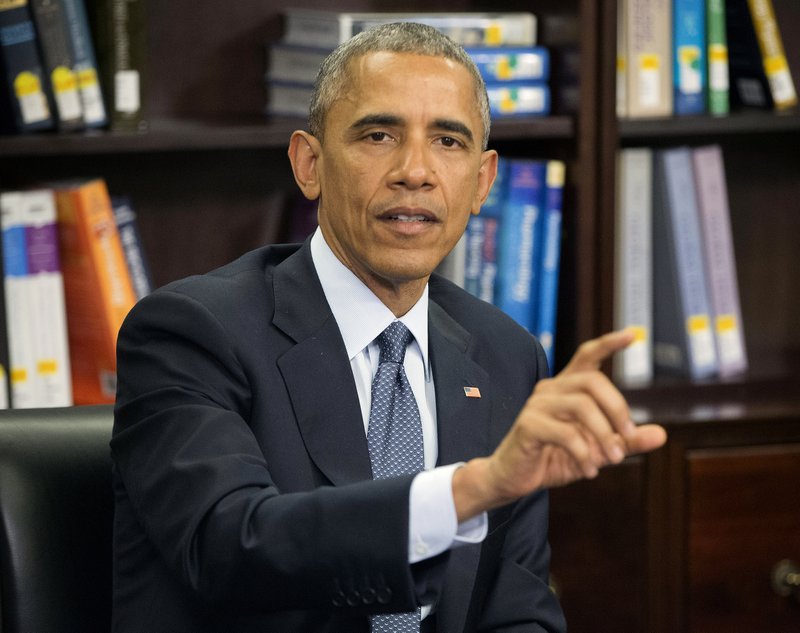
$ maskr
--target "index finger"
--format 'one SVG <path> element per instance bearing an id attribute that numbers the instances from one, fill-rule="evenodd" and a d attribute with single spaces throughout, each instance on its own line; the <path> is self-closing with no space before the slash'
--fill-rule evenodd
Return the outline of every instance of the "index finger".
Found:
<path id="1" fill-rule="evenodd" d="M 632 343 L 635 338 L 635 331 L 633 327 L 622 330 L 614 331 L 582 343 L 562 372 L 567 373 L 581 371 L 598 370 L 603 361 Z"/>

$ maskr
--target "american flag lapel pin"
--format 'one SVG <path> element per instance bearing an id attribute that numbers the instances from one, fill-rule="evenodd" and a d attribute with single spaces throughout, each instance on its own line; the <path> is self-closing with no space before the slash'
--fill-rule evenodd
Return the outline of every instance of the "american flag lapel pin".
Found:
<path id="1" fill-rule="evenodd" d="M 464 392 L 465 396 L 469 398 L 481 398 L 481 394 L 478 387 L 470 386 L 464 386 Z"/>

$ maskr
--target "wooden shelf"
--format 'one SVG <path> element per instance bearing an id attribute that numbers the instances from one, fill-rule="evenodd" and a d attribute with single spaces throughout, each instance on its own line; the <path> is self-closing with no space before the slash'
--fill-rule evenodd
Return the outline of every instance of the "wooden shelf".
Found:
<path id="1" fill-rule="evenodd" d="M 82 133 L 47 133 L 0 137 L 0 156 L 43 156 L 188 151 L 205 151 L 259 149 L 281 149 L 287 147 L 291 132 L 305 126 L 303 118 L 286 117 L 232 122 L 209 122 L 189 120 L 157 119 L 150 123 L 148 131 L 141 133 L 126 133 L 99 131 L 89 131 Z M 494 122 L 492 132 L 492 140 L 569 139 L 574 133 L 573 118 L 566 116 L 518 118 Z"/>
<path id="2" fill-rule="evenodd" d="M 800 114 L 796 109 L 782 113 L 751 111 L 735 113 L 722 117 L 700 116 L 670 117 L 646 119 L 626 119 L 618 121 L 618 133 L 621 141 L 664 139 L 673 140 L 677 137 L 696 136 L 708 136 L 719 137 L 729 135 L 740 135 L 774 133 L 800 133 Z"/>

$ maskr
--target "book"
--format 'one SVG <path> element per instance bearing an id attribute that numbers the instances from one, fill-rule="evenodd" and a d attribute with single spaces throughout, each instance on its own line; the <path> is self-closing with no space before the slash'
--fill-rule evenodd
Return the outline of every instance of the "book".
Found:
<path id="1" fill-rule="evenodd" d="M 2 227 L 0 224 L 0 410 L 11 408 L 9 376 L 10 367 L 9 362 L 8 331 L 6 319 L 6 307 L 4 286 L 5 272 L 3 260 L 2 237 Z M 0 207 L 3 203 L 2 198 L 2 193 L 0 193 Z"/>
<path id="2" fill-rule="evenodd" d="M 625 38 L 627 45 L 627 62 L 626 113 L 629 118 L 668 116 L 673 113 L 672 68 L 672 0 L 624 0 Z"/>
<path id="3" fill-rule="evenodd" d="M 2 236 L 4 268 L 3 288 L 4 288 L 9 361 L 9 379 L 12 408 L 32 408 L 36 406 L 34 353 L 35 334 L 31 317 L 33 309 L 32 278 L 29 273 L 27 249 L 24 220 L 24 205 L 22 192 L 15 191 L 0 193 L 0 219 L 2 226 Z"/>
<path id="4" fill-rule="evenodd" d="M 324 59 L 331 53 L 333 49 L 289 44 L 285 42 L 268 42 L 267 47 L 267 65 L 266 78 L 268 83 L 274 82 L 295 83 L 313 85 L 320 66 Z"/>
<path id="5" fill-rule="evenodd" d="M 692 156 L 698 196 L 698 207 L 700 215 L 714 332 L 718 354 L 720 376 L 725 377 L 742 373 L 748 366 L 736 270 L 736 260 L 734 251 L 723 156 L 720 145 L 711 145 L 692 149 Z"/>
<path id="6" fill-rule="evenodd" d="M 288 43 L 332 49 L 356 34 L 373 26 L 392 22 L 409 21 L 427 24 L 443 32 L 463 46 L 532 46 L 536 44 L 537 18 L 530 12 L 495 13 L 467 12 L 422 13 L 406 12 L 346 12 L 289 8 L 284 11 L 285 18 L 284 41 Z"/>
<path id="7" fill-rule="evenodd" d="M 464 277 L 464 289 L 474 296 L 480 296 L 480 285 L 484 244 L 486 228 L 486 218 L 479 215 L 470 217 L 465 232 Z"/>
<path id="8" fill-rule="evenodd" d="M 36 33 L 29 7 L 28 0 L 0 0 L 0 83 L 0 99 L 3 106 L 0 110 L 0 130 L 6 132 L 24 132 L 50 129 L 55 125 L 46 94 L 47 81 L 36 39 Z"/>
<path id="9" fill-rule="evenodd" d="M 270 81 L 267 86 L 267 97 L 266 114 L 274 116 L 295 116 L 308 117 L 309 107 L 314 85 L 289 83 L 281 81 Z"/>
<path id="10" fill-rule="evenodd" d="M 488 196 L 481 208 L 479 217 L 483 219 L 483 237 L 477 295 L 481 299 L 489 303 L 495 303 L 498 266 L 498 243 L 500 231 L 500 225 L 506 201 L 509 164 L 510 160 L 499 155 L 498 160 L 497 175 Z"/>
<path id="11" fill-rule="evenodd" d="M 653 241 L 654 317 L 654 362 L 657 370 L 694 379 L 708 378 L 715 375 L 718 368 L 717 355 L 711 321 L 711 313 L 691 152 L 688 147 L 676 147 L 657 151 L 655 155 L 653 215 L 653 235 L 659 237 Z"/>
<path id="12" fill-rule="evenodd" d="M 627 348 L 616 354 L 613 360 L 612 373 L 615 381 L 625 386 L 635 387 L 650 384 L 653 378 L 653 289 L 652 268 L 653 246 L 652 218 L 653 176 L 653 151 L 646 147 L 620 149 L 617 158 L 617 176 L 615 214 L 614 329 L 634 329 L 635 339 Z"/>
<path id="13" fill-rule="evenodd" d="M 108 121 L 100 81 L 95 51 L 84 0 L 61 0 L 66 18 L 74 59 L 74 67 L 82 108 L 84 125 L 90 128 L 103 127 Z"/>
<path id="14" fill-rule="evenodd" d="M 772 0 L 747 0 L 758 43 L 765 74 L 775 108 L 780 110 L 794 106 L 799 103 L 784 49 L 781 35 L 773 7 Z"/>
<path id="15" fill-rule="evenodd" d="M 541 253 L 538 276 L 538 293 L 535 305 L 538 315 L 534 320 L 536 327 L 535 333 L 546 354 L 552 376 L 554 365 L 554 351 L 559 279 L 563 193 L 565 184 L 565 164 L 559 160 L 549 160 L 546 165 L 545 188 L 542 223 Z"/>
<path id="16" fill-rule="evenodd" d="M 22 192 L 22 221 L 24 225 L 30 289 L 29 319 L 32 325 L 34 360 L 33 358 L 35 407 L 60 407 L 73 405 L 63 279 L 60 264 L 57 228 L 56 222 L 57 218 L 54 195 L 50 189 L 36 189 Z"/>
<path id="17" fill-rule="evenodd" d="M 100 70 L 101 85 L 111 128 L 122 131 L 144 131 L 147 127 L 144 96 L 146 77 L 146 0 L 96 0 L 85 5 L 96 47 L 96 55 Z"/>
<path id="18" fill-rule="evenodd" d="M 727 43 L 725 5 L 724 0 L 707 0 L 706 9 L 707 57 L 708 90 L 707 99 L 707 111 L 713 115 L 727 115 L 730 111 L 728 48 Z"/>
<path id="19" fill-rule="evenodd" d="M 707 47 L 706 20 L 706 0 L 673 0 L 673 78 L 674 92 L 673 103 L 674 113 L 678 115 L 705 113 L 706 105 L 707 79 L 706 57 Z"/>
<path id="20" fill-rule="evenodd" d="M 726 34 L 728 43 L 731 105 L 741 108 L 778 109 L 791 106 L 796 100 L 794 87 L 783 50 L 782 43 L 770 4 L 760 3 L 753 5 L 747 0 L 726 0 Z M 763 42 L 767 42 L 768 49 L 763 49 Z"/>
<path id="21" fill-rule="evenodd" d="M 137 300 L 142 298 L 150 293 L 153 287 L 152 277 L 146 256 L 144 252 L 138 227 L 137 217 L 130 199 L 123 196 L 115 196 L 111 198 L 114 217 L 122 246 L 128 270 Z"/>
<path id="22" fill-rule="evenodd" d="M 476 65 L 485 82 L 490 83 L 500 83 L 509 81 L 546 82 L 550 77 L 550 50 L 542 46 L 532 46 L 530 47 L 469 47 L 465 49 Z"/>
<path id="23" fill-rule="evenodd" d="M 465 288 L 465 272 L 467 241 L 465 232 L 458 241 L 437 267 L 436 272 L 450 281 L 462 288 Z"/>
<path id="24" fill-rule="evenodd" d="M 627 90 L 629 81 L 627 75 L 629 71 L 628 48 L 628 34 L 626 14 L 626 10 L 627 4 L 626 0 L 616 0 L 617 5 L 616 20 L 616 56 L 615 103 L 616 115 L 619 119 L 627 117 L 627 100 L 628 102 Z"/>
<path id="25" fill-rule="evenodd" d="M 37 38 L 42 58 L 45 74 L 49 82 L 49 90 L 59 130 L 67 131 L 83 128 L 83 114 L 76 73 L 74 69 L 75 61 L 64 5 L 58 0 L 30 0 L 30 5 L 37 33 Z"/>
<path id="26" fill-rule="evenodd" d="M 537 292 L 537 259 L 539 255 L 546 172 L 546 161 L 529 159 L 510 159 L 508 168 L 506 198 L 504 203 L 499 243 L 496 305 L 533 334 L 536 328 L 534 303 Z"/>
<path id="27" fill-rule="evenodd" d="M 539 116 L 549 114 L 551 107 L 551 95 L 550 86 L 544 82 L 532 81 L 524 82 L 486 83 L 490 112 L 495 119 L 519 116 Z"/>
<path id="28" fill-rule="evenodd" d="M 136 301 L 136 297 L 127 267 L 106 184 L 102 179 L 55 184 L 62 267 L 65 290 L 74 402 L 78 404 L 113 403 L 116 389 L 116 337 L 123 320 Z"/>

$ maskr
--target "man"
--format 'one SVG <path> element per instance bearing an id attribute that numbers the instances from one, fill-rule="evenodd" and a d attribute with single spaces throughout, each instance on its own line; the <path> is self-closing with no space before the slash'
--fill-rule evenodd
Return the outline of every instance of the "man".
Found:
<path id="1" fill-rule="evenodd" d="M 548 586 L 547 487 L 597 475 L 598 468 L 661 445 L 666 437 L 659 427 L 635 427 L 623 398 L 598 368 L 602 360 L 631 341 L 627 333 L 614 333 L 583 345 L 563 373 L 548 380 L 541 346 L 506 316 L 431 273 L 459 239 L 471 214 L 477 214 L 497 174 L 497 154 L 486 148 L 489 124 L 485 87 L 465 52 L 431 28 L 402 24 L 376 28 L 345 43 L 321 66 L 308 131 L 293 133 L 288 153 L 298 185 L 308 198 L 319 200 L 319 229 L 305 245 L 264 247 L 213 273 L 171 284 L 142 301 L 131 313 L 119 336 L 118 391 L 113 444 L 115 497 L 114 631 L 347 632 L 395 630 L 478 631 L 562 631 L 564 618 Z M 400 422 L 383 412 L 380 379 L 388 349 L 384 329 L 411 337 L 394 363 L 405 414 Z M 403 445 L 426 469 L 392 471 L 392 450 L 379 458 L 375 428 L 396 423 L 417 436 Z M 394 614 L 410 614 L 405 625 L 381 618 Z"/>

